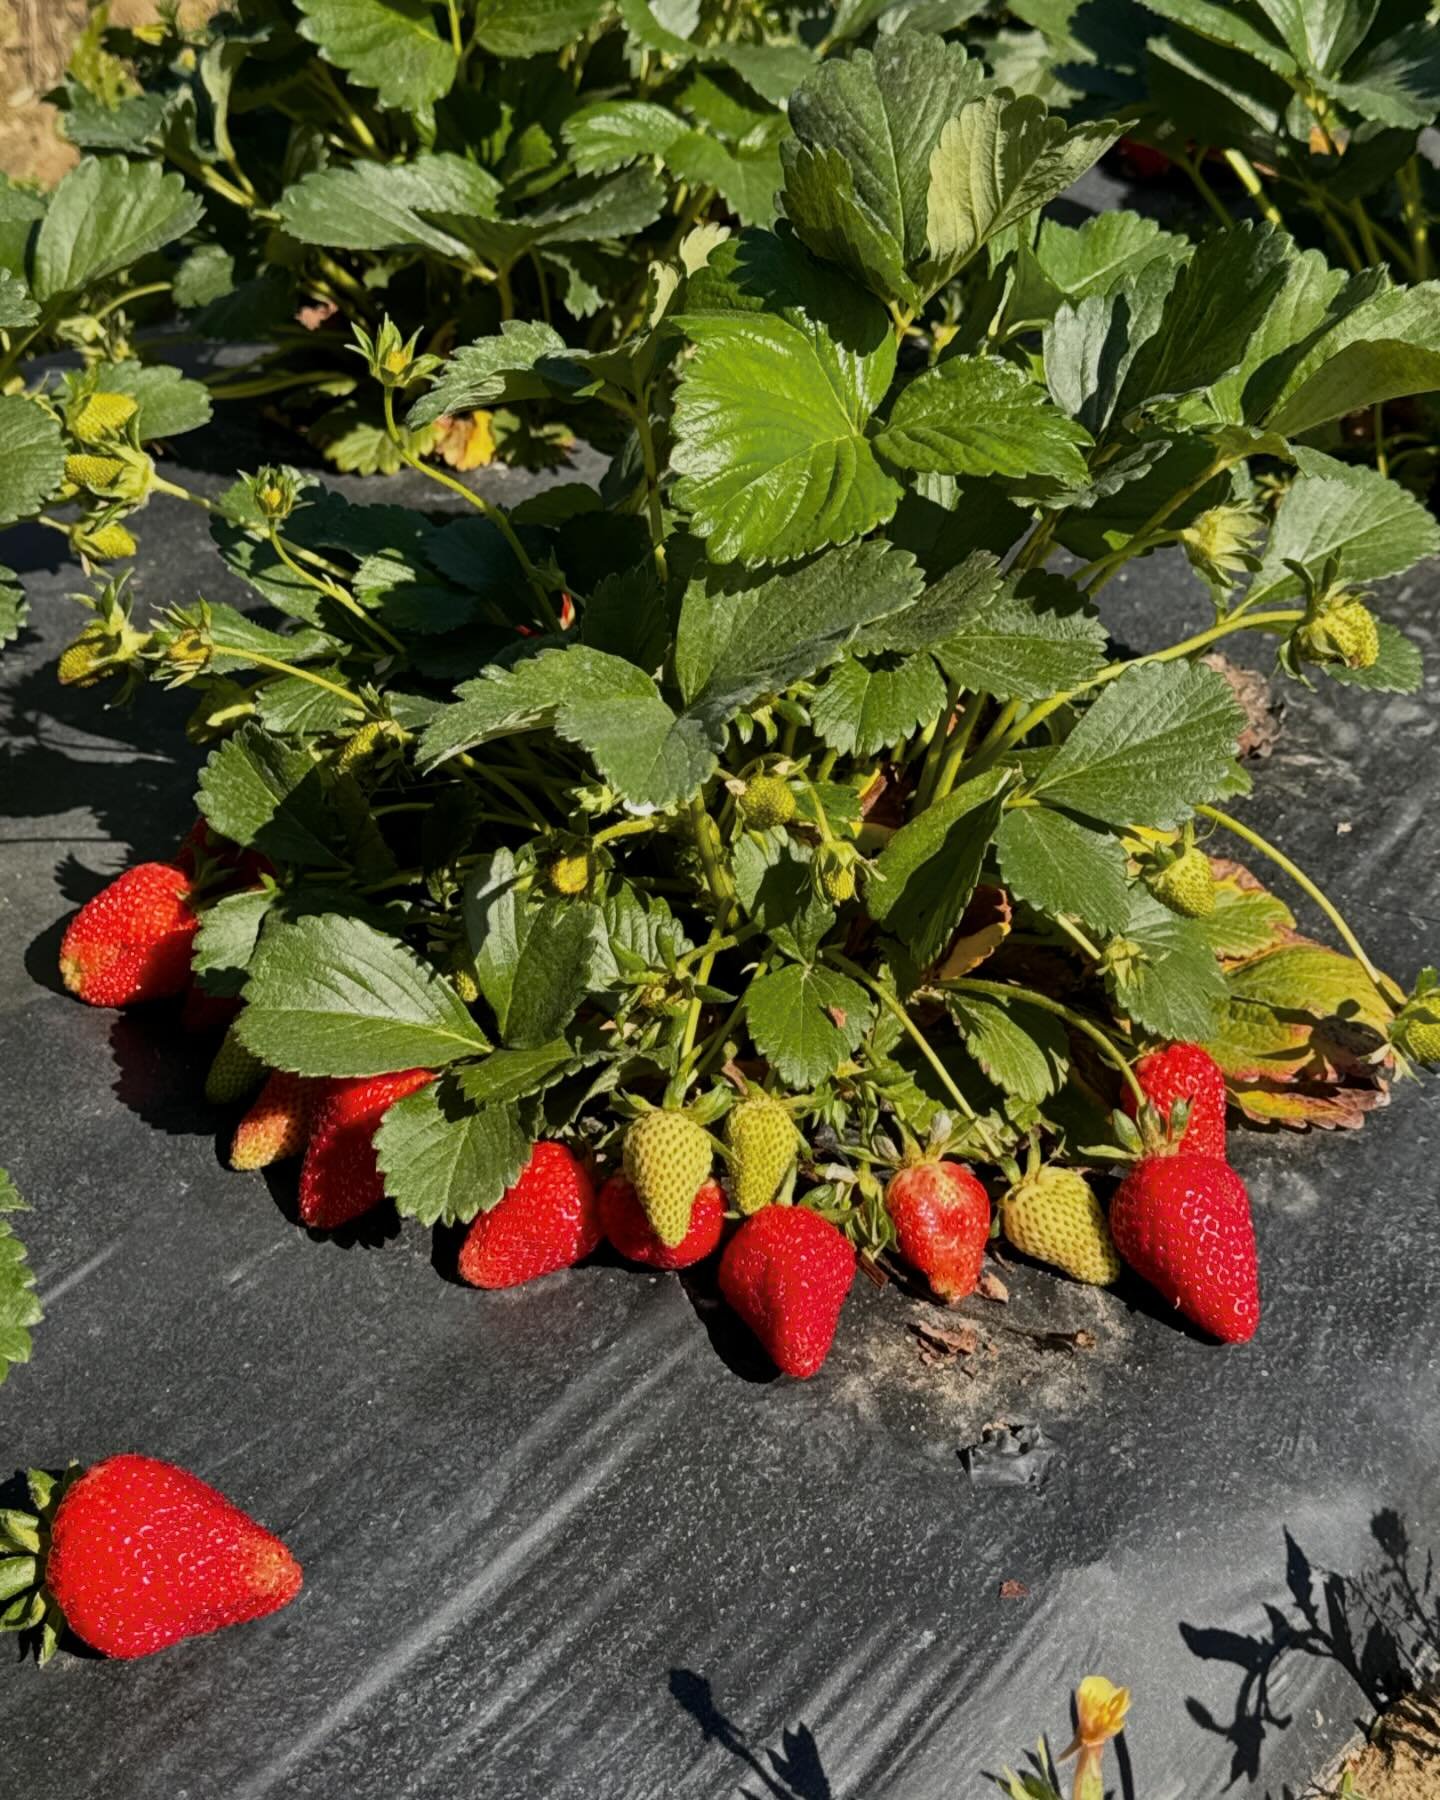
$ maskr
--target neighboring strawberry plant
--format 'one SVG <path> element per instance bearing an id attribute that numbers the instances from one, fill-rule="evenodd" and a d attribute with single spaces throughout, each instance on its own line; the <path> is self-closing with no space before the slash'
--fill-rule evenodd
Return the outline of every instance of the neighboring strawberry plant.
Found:
<path id="1" fill-rule="evenodd" d="M 134 554 L 130 520 L 156 491 L 177 491 L 158 474 L 152 454 L 156 446 L 204 424 L 212 411 L 207 390 L 139 344 L 135 333 L 159 291 L 168 290 L 171 269 L 164 252 L 198 225 L 202 210 L 178 176 L 116 156 L 86 158 L 46 196 L 0 177 L 0 547 L 5 525 L 36 517 L 63 534 L 84 565 L 99 565 Z M 24 622 L 24 598 L 12 570 L 0 567 L 0 647 L 14 639 Z M 108 671 L 95 641 L 73 653 L 66 678 L 83 683 Z M 58 351 L 75 352 L 69 368 L 37 367 L 35 358 Z M 97 629 L 109 623 L 97 613 Z"/>
<path id="2" fill-rule="evenodd" d="M 12 1365 L 27 1362 L 31 1352 L 31 1328 L 42 1321 L 43 1313 L 35 1292 L 35 1275 L 29 1266 L 24 1245 L 11 1229 L 11 1216 L 29 1210 L 8 1174 L 0 1168 L 0 1386 L 4 1383 Z"/>
<path id="3" fill-rule="evenodd" d="M 779 225 L 733 233 L 702 225 L 653 264 L 634 332 L 589 351 L 521 320 L 439 358 L 386 319 L 356 338 L 391 440 L 478 405 L 575 401 L 608 417 L 618 451 L 600 487 L 568 481 L 506 510 L 426 467 L 466 508 L 459 516 L 344 501 L 290 468 L 263 468 L 220 497 L 213 522 L 222 557 L 280 616 L 277 626 L 199 599 L 142 626 L 110 587 L 107 671 L 189 689 L 192 737 L 212 746 L 197 800 L 212 833 L 249 853 L 201 896 L 192 968 L 210 994 L 244 998 L 234 1035 L 265 1068 L 321 1085 L 313 1119 L 296 1088 L 263 1094 L 234 1159 L 253 1167 L 308 1140 L 305 1219 L 329 1227 L 389 1196 L 405 1217 L 464 1225 L 500 1207 L 538 1275 L 590 1240 L 558 1213 L 559 1250 L 512 1228 L 537 1143 L 565 1146 L 599 1187 L 622 1171 L 635 1206 L 597 1225 L 674 1267 L 708 1234 L 717 1177 L 740 1223 L 723 1251 L 722 1291 L 796 1372 L 814 1372 L 859 1258 L 876 1271 L 906 1247 L 883 1190 L 893 1168 L 958 1167 L 965 1204 L 915 1221 L 914 1261 L 953 1224 L 966 1266 L 936 1283 L 958 1294 L 975 1281 L 991 1201 L 1008 1194 L 1013 1241 L 1091 1281 L 1114 1273 L 1113 1248 L 1076 1178 L 1085 1165 L 1173 1155 L 1180 1129 L 1216 1132 L 1217 1093 L 1164 1082 L 1152 1105 L 1138 1059 L 1175 1041 L 1205 1046 L 1240 1114 L 1267 1121 L 1354 1125 L 1436 1043 L 1432 972 L 1408 995 L 1375 966 L 1327 895 L 1228 807 L 1249 790 L 1232 687 L 1202 656 L 1239 630 L 1269 636 L 1285 674 L 1388 692 L 1418 688 L 1420 652 L 1366 605 L 1364 586 L 1436 552 L 1440 526 L 1400 485 L 1313 447 L 1327 424 L 1427 376 L 1431 319 L 1420 298 L 1333 270 L 1268 224 L 1188 243 L 1124 212 L 1069 229 L 1038 216 L 1116 137 L 1104 122 L 1069 128 L 941 38 L 904 30 L 814 72 L 790 99 Z M 1135 558 L 1178 545 L 1214 602 L 1213 624 L 1141 657 L 1112 647 L 1095 598 Z M 1284 903 L 1218 852 L 1224 834 L 1272 864 L 1327 915 L 1344 951 L 1302 937 Z M 1173 1300 L 1174 1232 L 1152 1264 Z"/>

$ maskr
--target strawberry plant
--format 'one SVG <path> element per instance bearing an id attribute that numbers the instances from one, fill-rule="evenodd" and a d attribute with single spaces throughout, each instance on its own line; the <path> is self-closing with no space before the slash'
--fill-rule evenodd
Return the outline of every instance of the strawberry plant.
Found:
<path id="1" fill-rule="evenodd" d="M 1249 790 L 1233 687 L 1205 656 L 1239 631 L 1270 640 L 1283 678 L 1408 693 L 1420 683 L 1419 650 L 1370 608 L 1367 586 L 1440 549 L 1440 526 L 1401 485 L 1314 446 L 1330 422 L 1429 379 L 1430 297 L 1344 273 L 1265 222 L 1189 243 L 1124 212 L 1072 229 L 1037 217 L 1116 137 L 1113 123 L 1065 124 L 940 37 L 904 31 L 815 71 L 790 99 L 778 223 L 736 231 L 700 224 L 652 264 L 634 329 L 595 349 L 518 318 L 442 357 L 385 319 L 355 336 L 391 441 L 461 512 L 349 503 L 291 468 L 242 477 L 214 508 L 216 544 L 279 624 L 200 599 L 138 624 L 119 584 L 98 593 L 79 679 L 158 680 L 189 691 L 191 736 L 209 746 L 189 864 L 190 970 L 232 1031 L 216 1087 L 265 1085 L 237 1134 L 234 1162 L 251 1168 L 303 1148 L 302 1217 L 330 1229 L 388 1198 L 406 1218 L 471 1227 L 461 1273 L 490 1287 L 575 1263 L 600 1235 L 650 1267 L 678 1267 L 719 1247 L 715 1194 L 730 1209 L 719 1286 L 782 1367 L 810 1375 L 824 1359 L 855 1270 L 913 1267 L 945 1295 L 972 1288 L 990 1231 L 1089 1282 L 1113 1278 L 1116 1247 L 1192 1318 L 1238 1340 L 1256 1326 L 1248 1200 L 1225 1159 L 1222 1101 L 1259 1122 L 1354 1124 L 1436 1046 L 1435 975 L 1399 987 L 1312 878 L 1229 809 Z M 506 512 L 416 456 L 407 434 L 476 406 L 558 401 L 606 413 L 618 450 L 600 486 L 566 481 Z M 1177 546 L 1214 605 L 1206 628 L 1138 656 L 1111 644 L 1096 599 L 1129 562 Z M 148 983 L 157 914 L 101 898 L 70 927 L 93 967 L 123 970 L 130 1000 L 174 990 L 168 947 Z M 1303 937 L 1286 905 L 1229 848 L 1296 886 L 1333 926 L 1339 948 Z M 1130 1167 L 1120 1232 L 1083 1172 Z M 1234 1252 L 1207 1289 L 1206 1233 Z"/>

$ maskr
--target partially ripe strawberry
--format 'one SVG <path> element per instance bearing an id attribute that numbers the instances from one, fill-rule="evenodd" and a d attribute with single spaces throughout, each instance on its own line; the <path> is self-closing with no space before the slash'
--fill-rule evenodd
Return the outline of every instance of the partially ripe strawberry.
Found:
<path id="1" fill-rule="evenodd" d="M 494 1207 L 476 1217 L 461 1248 L 458 1267 L 462 1279 L 473 1286 L 491 1290 L 512 1287 L 574 1265 L 595 1250 L 601 1240 L 601 1226 L 590 1170 L 561 1142 L 537 1142 L 523 1171 Z"/>
<path id="2" fill-rule="evenodd" d="M 180 1641 L 268 1615 L 292 1601 L 302 1585 L 301 1568 L 285 1545 L 208 1484 L 183 1469 L 153 1458 L 126 1454 L 99 1462 L 67 1489 L 55 1510 L 43 1578 L 70 1629 L 91 1647 L 111 1657 L 136 1659 Z"/>
<path id="3" fill-rule="evenodd" d="M 1253 1337 L 1259 1322 L 1258 1262 L 1249 1199 L 1242 1179 L 1220 1158 L 1183 1152 L 1140 1159 L 1121 1184 L 1110 1206 L 1110 1231 L 1121 1256 L 1136 1272 L 1199 1327 L 1225 1342 L 1242 1343 Z"/>
<path id="4" fill-rule="evenodd" d="M 723 1297 L 749 1327 L 783 1373 L 802 1378 L 812 1377 L 821 1368 L 832 1344 L 841 1311 L 856 1271 L 856 1253 L 838 1227 L 804 1206 L 770 1206 L 747 1218 L 723 1251 L 718 1279 Z"/>
<path id="5" fill-rule="evenodd" d="M 383 1076 L 333 1081 L 316 1109 L 300 1177 L 299 1197 L 301 1221 L 309 1228 L 334 1230 L 372 1209 L 384 1198 L 384 1187 L 374 1148 L 374 1133 L 389 1106 L 435 1079 L 432 1071 L 417 1069 Z"/>
<path id="6" fill-rule="evenodd" d="M 677 1246 L 666 1246 L 652 1228 L 631 1182 L 623 1175 L 615 1174 L 602 1185 L 598 1198 L 600 1224 L 607 1241 L 627 1260 L 663 1270 L 677 1270 L 697 1263 L 714 1252 L 722 1235 L 725 1211 L 724 1193 L 717 1181 L 707 1181 L 694 1196 L 688 1232 Z"/>
<path id="7" fill-rule="evenodd" d="M 113 1007 L 170 998 L 182 993 L 190 979 L 191 943 L 199 921 L 191 905 L 191 879 L 182 869 L 162 863 L 143 863 L 124 873 L 83 906 L 68 926 L 62 942 L 59 965 L 66 988 L 90 1005 Z"/>
<path id="8" fill-rule="evenodd" d="M 1226 1132 L 1227 1093 L 1224 1076 L 1211 1056 L 1200 1045 L 1178 1041 L 1140 1058 L 1134 1072 L 1143 1091 L 1164 1120 L 1178 1101 L 1189 1101 L 1191 1110 L 1178 1148 L 1187 1152 L 1223 1158 L 1227 1155 Z M 1125 1111 L 1133 1118 L 1139 1109 L 1133 1094 L 1127 1089 L 1124 1099 Z"/>
<path id="9" fill-rule="evenodd" d="M 922 1161 L 897 1170 L 886 1187 L 885 1204 L 896 1231 L 900 1255 L 924 1276 L 935 1293 L 948 1302 L 972 1294 L 979 1280 L 984 1251 L 990 1235 L 990 1202 L 984 1187 L 968 1168 L 954 1161 Z"/>
<path id="10" fill-rule="evenodd" d="M 279 1071 L 271 1074 L 236 1129 L 230 1153 L 230 1166 L 237 1171 L 256 1171 L 300 1153 L 308 1139 L 311 1117 L 327 1084 Z"/>
<path id="11" fill-rule="evenodd" d="M 683 1242 L 689 1229 L 693 1199 L 709 1176 L 713 1158 L 712 1142 L 704 1129 L 684 1112 L 657 1109 L 643 1114 L 628 1127 L 623 1144 L 623 1166 L 659 1239 L 672 1248 Z"/>

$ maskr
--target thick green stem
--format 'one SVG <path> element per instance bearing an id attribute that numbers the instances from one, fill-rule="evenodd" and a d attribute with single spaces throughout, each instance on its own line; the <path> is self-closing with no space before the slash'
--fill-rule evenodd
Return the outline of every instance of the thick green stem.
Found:
<path id="1" fill-rule="evenodd" d="M 1284 219 L 1250 161 L 1238 150 L 1228 149 L 1223 152 L 1224 159 L 1240 180 L 1247 193 L 1263 216 L 1272 224 L 1283 229 Z"/>
<path id="2" fill-rule="evenodd" d="M 1000 1148 L 989 1128 L 978 1116 L 923 1033 L 899 999 L 860 966 L 837 950 L 824 950 L 824 959 L 868 989 L 893 1016 L 920 1051 L 958 1108 L 976 1129 L 976 1133 L 991 1156 L 998 1161 L 1001 1154 Z"/>
<path id="3" fill-rule="evenodd" d="M 658 463 L 649 411 L 648 395 L 642 394 L 631 412 L 638 438 L 646 480 L 648 512 L 655 565 L 662 582 L 668 577 Z"/>
<path id="4" fill-rule="evenodd" d="M 380 622 L 372 617 L 340 583 L 307 570 L 294 558 L 272 524 L 269 530 L 269 542 L 282 564 L 303 583 L 329 598 L 348 612 L 367 630 L 393 651 L 403 654 L 405 647 L 402 641 Z"/>
<path id="5" fill-rule="evenodd" d="M 338 697 L 363 717 L 366 710 L 364 702 L 350 690 L 302 666 L 289 664 L 242 646 L 231 646 L 212 638 L 213 650 L 221 654 L 231 655 L 257 666 L 268 668 L 284 676 L 297 678 L 328 691 Z"/>
<path id="6" fill-rule="evenodd" d="M 1413 155 L 1398 173 L 1397 181 L 1402 201 L 1402 216 L 1410 235 L 1416 280 L 1423 281 L 1429 278 L 1431 268 L 1427 211 L 1424 204 L 1419 158 Z"/>
<path id="7" fill-rule="evenodd" d="M 1195 811 L 1214 822 L 1264 855 L 1296 883 L 1328 918 L 1352 954 L 1388 1003 L 1401 1007 L 1407 1001 L 1403 991 L 1372 962 L 1353 930 L 1335 905 L 1310 877 L 1279 849 L 1251 828 L 1216 808 L 1199 804 Z"/>
<path id="8" fill-rule="evenodd" d="M 1027 1004 L 1055 1016 L 1091 1041 L 1121 1074 L 1138 1104 L 1143 1105 L 1147 1098 L 1128 1060 L 1108 1036 L 1086 1018 L 1047 996 L 1029 988 L 965 976 L 938 984 L 946 991 L 972 992 L 978 995 Z"/>

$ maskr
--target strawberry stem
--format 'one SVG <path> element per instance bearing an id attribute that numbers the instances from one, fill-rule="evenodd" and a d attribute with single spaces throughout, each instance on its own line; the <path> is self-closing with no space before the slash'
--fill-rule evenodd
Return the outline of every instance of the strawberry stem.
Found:
<path id="1" fill-rule="evenodd" d="M 1385 1001 L 1395 1010 L 1405 1004 L 1406 997 L 1398 985 L 1374 965 L 1351 927 L 1335 905 L 1310 877 L 1279 849 L 1251 828 L 1216 808 L 1199 804 L 1195 810 L 1247 843 L 1271 860 L 1300 887 L 1328 918 Z"/>

